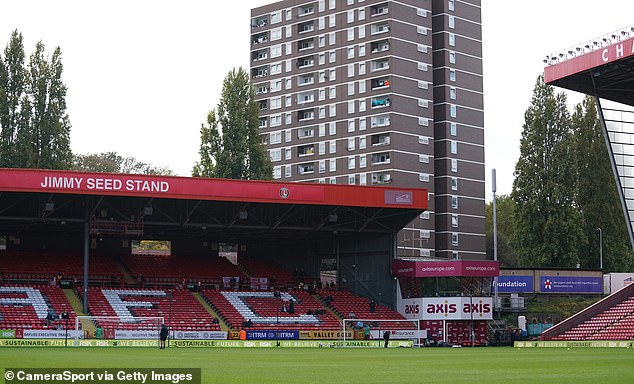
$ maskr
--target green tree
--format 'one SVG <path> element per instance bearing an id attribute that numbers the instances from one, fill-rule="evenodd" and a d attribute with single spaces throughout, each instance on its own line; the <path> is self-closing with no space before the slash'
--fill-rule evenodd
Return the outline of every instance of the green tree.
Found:
<path id="1" fill-rule="evenodd" d="M 113 173 L 136 174 L 158 175 L 169 176 L 174 174 L 168 167 L 156 167 L 146 163 L 139 161 L 133 157 L 124 157 L 115 152 L 103 152 L 105 153 L 83 154 L 75 155 L 73 159 L 73 170 L 92 172 L 106 172 Z"/>
<path id="2" fill-rule="evenodd" d="M 496 201 L 497 217 L 498 253 L 498 260 L 501 265 L 509 267 L 519 266 L 518 256 L 512 246 L 511 241 L 515 232 L 514 216 L 515 204 L 509 195 L 502 195 L 497 197 Z M 486 206 L 486 243 L 487 255 L 489 259 L 493 259 L 494 252 L 493 249 L 493 205 L 490 201 Z"/>
<path id="3" fill-rule="evenodd" d="M 61 50 L 58 46 L 49 60 L 45 53 L 45 45 L 38 41 L 34 52 L 30 57 L 28 66 L 25 66 L 25 58 L 22 35 L 15 30 L 2 58 L 0 68 L 0 122 L 2 129 L 0 136 L 0 166 L 7 167 L 58 169 L 69 169 L 72 162 L 72 153 L 70 149 L 70 133 L 71 125 L 66 109 L 66 95 L 67 89 L 62 80 L 63 67 L 61 59 Z"/>
<path id="4" fill-rule="evenodd" d="M 634 256 L 630 247 L 629 237 L 622 210 L 616 184 L 613 175 L 601 124 L 598 117 L 596 103 L 593 97 L 587 96 L 581 104 L 576 105 L 572 118 L 572 124 L 575 135 L 575 147 L 578 175 L 578 190 L 577 203 L 583 216 L 583 238 L 578 245 L 578 253 L 582 267 L 598 268 L 600 264 L 600 245 L 598 228 L 601 228 L 603 239 L 603 267 L 608 272 L 622 272 L 629 271 L 634 265 Z"/>
<path id="5" fill-rule="evenodd" d="M 207 124 L 201 126 L 200 160 L 194 167 L 193 176 L 239 179 L 272 179 L 272 166 L 258 131 L 259 123 L 258 109 L 253 88 L 248 73 L 241 67 L 230 71 L 224 80 L 220 101 L 216 108 L 208 113 Z"/>
<path id="6" fill-rule="evenodd" d="M 25 70 L 25 55 L 22 34 L 16 30 L 12 34 L 9 42 L 4 51 L 4 55 L 0 55 L 0 167 L 15 167 L 17 151 L 14 145 L 18 129 L 18 125 L 23 118 L 24 103 L 29 101 L 24 99 L 25 79 L 26 75 Z"/>
<path id="7" fill-rule="evenodd" d="M 545 84 L 539 75 L 534 90 L 531 105 L 525 113 L 525 120 L 520 145 L 520 157 L 516 165 L 512 196 L 515 206 L 515 231 L 513 239 L 513 245 L 523 266 L 542 267 L 575 267 L 578 262 L 577 245 L 583 237 L 581 226 L 581 215 L 575 202 L 576 196 L 576 167 L 573 149 L 573 139 L 570 118 L 566 105 L 566 96 L 562 93 L 555 95 L 553 87 Z"/>

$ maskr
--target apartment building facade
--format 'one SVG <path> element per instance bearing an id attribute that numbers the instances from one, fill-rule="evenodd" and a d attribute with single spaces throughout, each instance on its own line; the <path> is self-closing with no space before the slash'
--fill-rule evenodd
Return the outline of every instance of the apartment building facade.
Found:
<path id="1" fill-rule="evenodd" d="M 398 256 L 449 259 L 485 259 L 484 123 L 483 118 L 481 18 L 480 0 L 285 0 L 251 10 L 251 75 L 260 109 L 260 131 L 274 166 L 274 179 L 301 182 L 420 187 L 429 189 L 429 209 L 398 234 Z"/>

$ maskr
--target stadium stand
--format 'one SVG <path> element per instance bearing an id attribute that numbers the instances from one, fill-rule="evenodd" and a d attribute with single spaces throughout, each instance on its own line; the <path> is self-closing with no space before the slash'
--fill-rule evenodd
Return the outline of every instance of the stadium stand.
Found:
<path id="1" fill-rule="evenodd" d="M 76 315 L 61 288 L 56 286 L 36 285 L 31 286 L 21 285 L 8 285 L 4 286 L 0 286 L 0 329 L 56 329 L 65 327 L 66 320 L 60 318 L 60 315 L 66 311 L 69 315 L 69 324 L 74 324 Z M 52 317 L 47 321 L 48 314 Z"/>
<path id="2" fill-rule="evenodd" d="M 0 267 L 5 282 L 13 283 L 47 284 L 52 281 L 57 273 L 62 273 L 65 280 L 79 283 L 83 282 L 83 254 L 76 252 L 50 251 L 31 251 L 21 250 L 19 251 L 4 251 L 1 258 Z M 121 274 L 111 259 L 102 255 L 92 255 L 89 260 L 90 269 L 89 278 L 89 284 L 108 285 L 119 285 L 121 281 Z"/>
<path id="3" fill-rule="evenodd" d="M 318 299 L 307 292 L 299 290 L 288 292 L 280 292 L 279 297 L 274 296 L 274 292 L 240 291 L 226 291 L 204 290 L 203 295 L 214 309 L 232 329 L 240 329 L 247 320 L 254 320 L 252 314 L 257 314 L 261 319 L 256 319 L 250 328 L 257 329 L 271 329 L 324 330 L 337 330 L 341 328 L 340 320 L 336 316 L 326 309 Z M 291 298 L 293 302 L 293 313 L 289 310 Z"/>
<path id="4" fill-rule="evenodd" d="M 336 314 L 342 318 L 374 319 L 383 320 L 406 320 L 401 314 L 382 304 L 376 304 L 374 308 L 374 312 L 370 312 L 370 305 L 371 301 L 366 298 L 357 296 L 348 291 L 342 290 L 333 290 L 325 289 L 320 292 L 321 299 L 328 303 Z M 411 322 L 404 322 L 402 323 L 393 323 L 392 326 L 395 329 L 411 329 L 413 326 Z"/>
<path id="5" fill-rule="evenodd" d="M 250 277 L 259 277 L 268 278 L 270 286 L 275 287 L 278 289 L 287 289 L 296 285 L 297 281 L 297 276 L 290 272 L 282 268 L 269 263 L 253 259 L 246 258 L 240 260 L 240 263 Z"/>
<path id="6" fill-rule="evenodd" d="M 179 284 L 183 289 L 183 278 L 188 282 L 200 283 L 205 286 L 212 285 L 218 287 L 222 285 L 224 277 L 245 277 L 239 268 L 224 257 L 195 257 L 152 255 L 126 255 L 123 259 L 124 263 L 134 277 L 143 276 L 145 286 L 173 288 Z"/>
<path id="7" fill-rule="evenodd" d="M 182 289 L 167 290 L 157 289 L 124 289 L 118 290 L 93 287 L 89 291 L 89 307 L 91 316 L 118 316 L 122 318 L 139 317 L 163 317 L 165 323 L 170 325 L 173 330 L 201 331 L 221 331 L 220 325 L 214 322 L 211 315 L 196 299 L 190 291 Z M 97 325 L 107 330 L 115 327 L 132 330 L 141 327 L 141 323 L 130 322 L 123 324 L 114 321 L 98 320 Z"/>
<path id="8" fill-rule="evenodd" d="M 541 336 L 542 340 L 563 340 L 570 341 L 593 340 L 631 340 L 634 336 L 634 284 L 631 284 L 616 292 L 543 332 Z"/>

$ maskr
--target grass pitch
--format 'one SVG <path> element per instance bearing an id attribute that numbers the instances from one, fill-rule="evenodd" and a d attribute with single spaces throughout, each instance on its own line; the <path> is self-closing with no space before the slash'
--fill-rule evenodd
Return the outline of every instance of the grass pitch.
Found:
<path id="1" fill-rule="evenodd" d="M 634 349 L 573 348 L 569 349 L 549 348 L 474 348 L 337 349 L 280 348 L 276 349 L 220 348 L 172 348 L 164 350 L 148 348 L 12 348 L 0 348 L 0 368 L 14 367 L 18 368 L 202 368 L 202 383 L 259 383 L 481 383 L 575 383 L 631 383 L 634 379 Z M 0 372 L 0 382 L 4 382 L 3 372 Z"/>

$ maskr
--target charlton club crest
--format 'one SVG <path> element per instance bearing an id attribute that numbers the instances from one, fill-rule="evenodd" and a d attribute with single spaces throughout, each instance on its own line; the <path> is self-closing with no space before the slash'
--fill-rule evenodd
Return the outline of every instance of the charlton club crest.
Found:
<path id="1" fill-rule="evenodd" d="M 280 197 L 284 199 L 288 198 L 290 194 L 290 191 L 285 187 L 281 187 L 279 193 Z"/>

